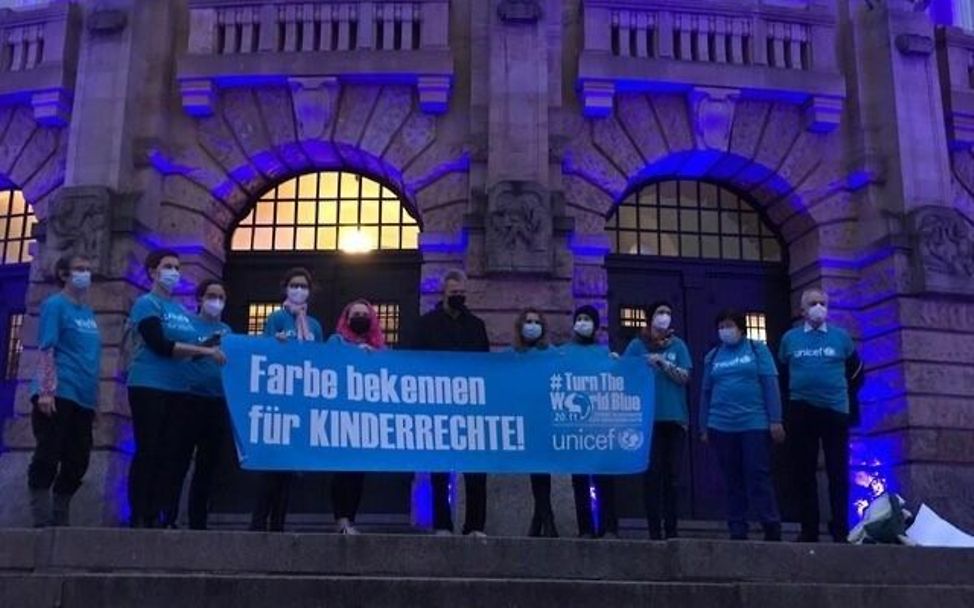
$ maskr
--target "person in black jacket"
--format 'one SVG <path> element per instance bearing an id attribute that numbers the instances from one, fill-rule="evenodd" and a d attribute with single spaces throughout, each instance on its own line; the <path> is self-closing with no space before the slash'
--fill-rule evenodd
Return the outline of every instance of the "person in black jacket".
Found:
<path id="1" fill-rule="evenodd" d="M 490 346 L 484 322 L 466 309 L 466 275 L 458 269 L 445 274 L 443 281 L 443 297 L 436 307 L 421 317 L 412 344 L 416 350 L 445 351 L 490 351 Z M 466 519 L 462 533 L 474 536 L 484 536 L 486 513 L 486 473 L 464 472 L 466 499 Z M 448 497 L 449 489 L 449 472 L 434 472 L 431 476 L 433 499 L 433 525 L 436 534 L 444 535 L 453 533 L 453 524 Z"/>

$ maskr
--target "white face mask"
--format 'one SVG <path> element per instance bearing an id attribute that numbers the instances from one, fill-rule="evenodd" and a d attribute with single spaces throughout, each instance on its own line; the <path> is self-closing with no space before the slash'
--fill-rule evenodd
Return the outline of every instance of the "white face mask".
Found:
<path id="1" fill-rule="evenodd" d="M 823 304 L 814 304 L 808 311 L 808 316 L 811 321 L 818 323 L 824 322 L 827 316 L 827 307 Z"/>
<path id="2" fill-rule="evenodd" d="M 574 331 L 580 336 L 587 338 L 592 336 L 594 332 L 594 324 L 592 321 L 580 319 L 574 323 Z"/>
<path id="3" fill-rule="evenodd" d="M 739 342 L 740 338 L 740 331 L 736 328 L 719 328 L 718 333 L 721 342 L 727 345 L 733 345 Z"/>
<path id="4" fill-rule="evenodd" d="M 87 290 L 91 284 L 91 271 L 71 271 L 70 276 L 70 283 L 75 288 L 82 291 Z"/>
<path id="5" fill-rule="evenodd" d="M 653 316 L 653 327 L 658 330 L 663 331 L 667 331 L 670 327 L 672 318 L 670 314 L 666 313 L 661 313 Z"/>
<path id="6" fill-rule="evenodd" d="M 208 298 L 204 299 L 202 308 L 207 314 L 213 317 L 220 317 L 225 306 L 224 300 L 217 298 Z"/>
<path id="7" fill-rule="evenodd" d="M 288 287 L 287 292 L 287 300 L 293 304 L 302 305 L 307 301 L 309 296 L 309 289 L 305 287 Z"/>
<path id="8" fill-rule="evenodd" d="M 181 275 L 179 270 L 168 268 L 159 269 L 159 276 L 158 283 L 167 291 L 171 292 L 179 282 Z"/>
<path id="9" fill-rule="evenodd" d="M 529 321 L 524 324 L 521 331 L 522 337 L 529 341 L 533 341 L 539 339 L 544 331 L 542 327 L 538 322 Z"/>

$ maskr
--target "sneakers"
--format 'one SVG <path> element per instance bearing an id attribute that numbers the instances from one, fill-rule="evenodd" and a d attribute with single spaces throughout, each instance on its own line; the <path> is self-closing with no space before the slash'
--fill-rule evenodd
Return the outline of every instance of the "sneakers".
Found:
<path id="1" fill-rule="evenodd" d="M 446 537 L 453 536 L 453 532 L 451 530 L 443 529 L 438 529 L 433 532 L 434 536 L 442 537 Z"/>
<path id="2" fill-rule="evenodd" d="M 354 526 L 350 519 L 346 518 L 339 518 L 336 523 L 338 529 L 338 533 L 344 535 L 359 535 L 360 533 Z"/>
<path id="3" fill-rule="evenodd" d="M 487 536 L 485 532 L 477 530 L 468 533 L 467 536 L 474 538 L 486 538 Z"/>

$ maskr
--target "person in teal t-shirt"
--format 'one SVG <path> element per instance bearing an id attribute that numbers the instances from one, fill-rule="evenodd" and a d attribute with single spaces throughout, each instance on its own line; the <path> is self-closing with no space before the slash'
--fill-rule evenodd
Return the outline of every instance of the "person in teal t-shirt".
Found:
<path id="1" fill-rule="evenodd" d="M 285 298 L 282 308 L 275 311 L 267 317 L 263 330 L 264 337 L 273 337 L 282 342 L 295 341 L 306 341 L 319 342 L 323 341 L 322 327 L 318 320 L 308 314 L 310 297 L 313 285 L 313 278 L 309 271 L 303 268 L 297 267 L 287 271 L 282 282 L 282 288 Z M 290 485 L 293 475 L 286 472 L 266 472 L 259 474 L 255 504 L 252 514 L 250 529 L 256 531 L 283 531 L 288 507 Z"/>
<path id="2" fill-rule="evenodd" d="M 755 511 L 763 527 L 765 540 L 781 541 L 781 526 L 771 476 L 771 441 L 782 442 L 785 436 L 781 420 L 781 406 L 775 365 L 770 351 L 764 343 L 746 338 L 746 320 L 744 314 L 728 309 L 717 316 L 716 324 L 721 345 L 710 351 L 705 358 L 700 409 L 701 441 L 712 444 L 725 479 L 728 526 L 732 540 L 746 540 L 748 533 L 747 515 L 749 507 Z"/>
<path id="3" fill-rule="evenodd" d="M 195 329 L 189 314 L 172 296 L 180 281 L 180 263 L 178 254 L 169 250 L 155 250 L 146 257 L 145 269 L 152 283 L 151 291 L 137 299 L 132 307 L 128 322 L 129 331 L 134 333 L 135 353 L 128 370 L 128 394 L 132 420 L 135 449 L 129 473 L 129 498 L 132 527 L 157 527 L 164 524 L 168 488 L 166 475 L 165 452 L 168 414 L 189 397 L 184 360 L 194 357 L 210 358 L 220 365 L 226 360 L 218 346 L 197 345 Z"/>
<path id="4" fill-rule="evenodd" d="M 92 441 L 92 423 L 97 403 L 101 348 L 101 340 L 96 317 L 85 299 L 91 283 L 91 261 L 83 255 L 66 255 L 57 261 L 54 271 L 55 279 L 63 288 L 41 304 L 38 332 L 39 366 L 32 387 L 32 409 L 31 422 L 37 445 L 28 469 L 28 483 L 32 521 L 35 527 L 69 525 L 70 501 L 81 484 L 89 464 Z"/>
<path id="5" fill-rule="evenodd" d="M 579 538 L 593 538 L 597 532 L 602 536 L 610 538 L 618 537 L 618 525 L 615 509 L 614 477 L 610 475 L 596 475 L 572 474 L 572 482 Z M 598 356 L 614 356 L 607 348 L 595 340 L 600 327 L 600 316 L 597 309 L 590 305 L 583 305 L 575 311 L 573 319 L 573 334 L 572 341 L 561 346 L 560 350 L 566 352 L 581 351 Z M 599 518 L 597 529 L 593 517 L 590 486 L 594 486 L 599 506 L 598 514 Z"/>
<path id="6" fill-rule="evenodd" d="M 190 398 L 171 406 L 166 445 L 166 463 L 169 468 L 168 481 L 169 491 L 165 516 L 167 525 L 176 526 L 180 496 L 191 459 L 194 463 L 188 498 L 189 529 L 202 530 L 207 528 L 210 491 L 229 423 L 223 387 L 221 366 L 211 357 L 194 357 L 183 362 Z M 198 313 L 190 318 L 194 328 L 194 343 L 201 346 L 220 346 L 223 337 L 233 332 L 221 319 L 227 296 L 225 285 L 218 279 L 210 278 L 201 282 L 196 291 Z"/>
<path id="7" fill-rule="evenodd" d="M 849 458 L 850 394 L 847 374 L 850 369 L 853 381 L 862 368 L 853 341 L 847 332 L 827 322 L 828 297 L 821 289 L 811 288 L 801 295 L 802 324 L 785 333 L 779 349 L 779 360 L 786 367 L 789 377 L 789 432 L 799 503 L 801 525 L 800 542 L 814 542 L 818 541 L 820 520 L 817 477 L 819 445 L 824 453 L 832 516 L 829 528 L 834 541 L 846 542 L 849 531 L 848 517 L 849 489 L 848 466 Z"/>
<path id="8" fill-rule="evenodd" d="M 629 343 L 622 356 L 636 356 L 644 358 L 655 380 L 655 414 L 650 462 L 643 478 L 645 508 L 650 538 L 654 540 L 678 537 L 677 512 L 677 484 L 686 442 L 686 430 L 689 422 L 686 390 L 692 367 L 691 357 L 686 343 L 676 336 L 672 328 L 673 307 L 668 303 L 661 301 L 651 305 L 647 310 L 651 324 Z"/>

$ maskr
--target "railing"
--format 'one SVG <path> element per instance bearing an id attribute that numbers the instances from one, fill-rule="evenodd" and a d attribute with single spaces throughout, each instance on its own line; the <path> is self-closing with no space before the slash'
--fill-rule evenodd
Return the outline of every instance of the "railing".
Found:
<path id="1" fill-rule="evenodd" d="M 808 2 L 801 8 L 767 6 L 757 0 L 744 0 L 734 3 L 685 0 L 681 1 L 585 0 L 585 51 L 603 51 L 617 57 L 661 58 L 692 62 L 766 66 L 793 70 L 834 69 L 834 15 L 822 3 Z"/>
<path id="2" fill-rule="evenodd" d="M 45 65 L 64 62 L 65 47 L 78 34 L 71 18 L 73 6 L 66 4 L 59 4 L 36 9 L 13 11 L 8 9 L 0 10 L 0 72 L 22 72 L 32 70 Z"/>
<path id="3" fill-rule="evenodd" d="M 240 0 L 191 0 L 191 28 L 189 50 L 191 54 L 230 55 L 263 52 L 319 52 L 360 50 L 402 51 L 447 48 L 448 0 L 332 2 L 301 2 L 274 0 L 244 2 Z"/>

